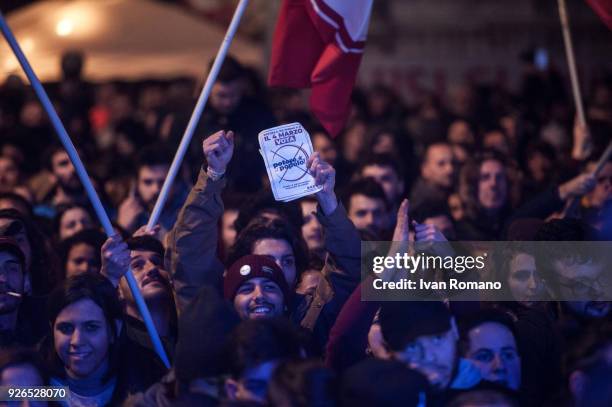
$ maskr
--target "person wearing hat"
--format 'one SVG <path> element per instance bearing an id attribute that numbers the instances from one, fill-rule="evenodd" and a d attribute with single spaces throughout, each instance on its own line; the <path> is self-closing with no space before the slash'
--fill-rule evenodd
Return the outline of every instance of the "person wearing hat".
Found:
<path id="1" fill-rule="evenodd" d="M 459 337 L 454 317 L 444 303 L 432 301 L 414 301 L 410 302 L 388 302 L 381 307 L 379 318 L 382 333 L 385 341 L 394 359 L 401 361 L 426 376 L 434 390 L 439 392 L 449 389 L 466 389 L 477 385 L 481 379 L 479 371 L 475 366 L 466 360 L 458 357 L 457 345 Z"/>
<path id="2" fill-rule="evenodd" d="M 281 219 L 265 222 L 262 218 L 254 217 L 246 228 L 242 230 L 228 256 L 228 264 L 224 265 L 219 260 L 217 247 L 219 239 L 218 222 L 223 214 L 223 201 L 221 193 L 227 181 L 224 174 L 232 158 L 235 143 L 233 132 L 220 131 L 203 140 L 203 150 L 206 161 L 200 172 L 197 182 L 191 191 L 168 238 L 167 270 L 172 274 L 179 314 L 201 285 L 211 285 L 223 290 L 223 274 L 234 262 L 244 256 L 252 254 L 263 255 L 273 259 L 282 271 L 293 299 L 285 304 L 289 306 L 288 314 L 295 323 L 312 332 L 314 344 L 320 351 L 325 345 L 331 328 L 343 304 L 358 285 L 361 279 L 360 247 L 361 241 L 358 231 L 348 217 L 343 205 L 339 202 L 335 193 L 335 170 L 315 152 L 308 158 L 307 169 L 322 190 L 315 194 L 318 204 L 316 215 L 324 229 L 325 248 L 327 255 L 321 278 L 313 293 L 306 295 L 293 292 L 307 264 L 307 256 L 300 256 L 301 239 L 299 230 L 290 230 Z M 270 309 L 260 308 L 256 312 L 268 313 Z"/>
<path id="3" fill-rule="evenodd" d="M 224 298 L 233 303 L 234 308 L 242 320 L 277 317 L 286 313 L 291 296 L 291 291 L 279 266 L 267 256 L 255 255 L 248 255 L 242 257 L 232 264 L 225 275 L 223 285 Z"/>
<path id="4" fill-rule="evenodd" d="M 17 343 L 25 344 L 29 344 L 30 340 L 29 336 L 18 325 L 18 318 L 20 306 L 24 295 L 28 290 L 29 284 L 27 276 L 25 272 L 25 257 L 15 240 L 9 237 L 0 237 L 0 346 L 6 346 Z"/>

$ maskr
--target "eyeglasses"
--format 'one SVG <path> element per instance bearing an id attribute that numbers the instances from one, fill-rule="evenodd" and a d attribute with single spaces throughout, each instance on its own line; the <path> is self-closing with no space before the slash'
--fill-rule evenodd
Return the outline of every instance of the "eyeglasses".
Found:
<path id="1" fill-rule="evenodd" d="M 587 278 L 573 279 L 559 278 L 558 283 L 561 287 L 568 289 L 574 297 L 569 300 L 600 300 L 604 295 L 604 286 L 600 277 L 593 279 L 585 279 Z M 565 298 L 561 298 L 561 300 L 568 300 Z"/>

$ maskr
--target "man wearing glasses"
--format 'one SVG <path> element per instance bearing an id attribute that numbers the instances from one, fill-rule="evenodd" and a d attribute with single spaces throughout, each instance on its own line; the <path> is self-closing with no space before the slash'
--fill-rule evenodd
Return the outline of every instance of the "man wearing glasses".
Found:
<path id="1" fill-rule="evenodd" d="M 537 245 L 537 267 L 541 272 L 547 288 L 552 298 L 561 302 L 564 307 L 577 317 L 583 319 L 604 318 L 610 313 L 611 305 L 609 301 L 611 285 L 609 269 L 610 258 L 610 242 L 596 241 L 598 232 L 584 221 L 575 219 L 557 219 L 545 223 L 538 231 L 535 239 L 548 242 Z"/>

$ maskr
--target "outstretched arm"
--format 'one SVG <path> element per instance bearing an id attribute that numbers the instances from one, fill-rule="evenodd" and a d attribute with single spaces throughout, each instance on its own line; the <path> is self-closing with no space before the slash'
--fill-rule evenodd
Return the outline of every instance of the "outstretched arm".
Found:
<path id="1" fill-rule="evenodd" d="M 166 253 L 166 266 L 173 279 L 177 309 L 179 313 L 195 296 L 199 288 L 204 285 L 211 285 L 220 289 L 224 267 L 217 256 L 218 230 L 218 222 L 223 213 L 224 208 L 220 193 L 225 185 L 225 171 L 232 157 L 234 145 L 234 132 L 219 131 L 203 141 L 203 150 L 208 166 L 206 170 L 201 169 L 197 182 L 189 194 L 174 226 L 168 237 L 168 249 Z"/>
<path id="2" fill-rule="evenodd" d="M 318 205 L 317 217 L 325 232 L 325 248 L 332 257 L 336 264 L 335 271 L 340 272 L 356 281 L 360 279 L 360 237 L 354 225 L 349 219 L 345 209 L 338 201 L 334 190 L 335 186 L 335 169 L 321 158 L 319 153 L 313 153 L 308 161 L 308 169 L 315 179 L 316 183 L 323 186 L 322 190 L 316 194 Z"/>

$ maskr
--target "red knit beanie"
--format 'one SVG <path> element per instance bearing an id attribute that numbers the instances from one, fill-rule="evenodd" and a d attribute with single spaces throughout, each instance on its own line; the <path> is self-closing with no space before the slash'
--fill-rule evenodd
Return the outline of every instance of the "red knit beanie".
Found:
<path id="1" fill-rule="evenodd" d="M 285 305 L 289 303 L 291 292 L 281 268 L 269 257 L 260 255 L 248 255 L 240 258 L 231 265 L 226 274 L 224 280 L 224 299 L 233 300 L 239 287 L 247 281 L 254 278 L 266 278 L 276 283 L 283 293 Z"/>

